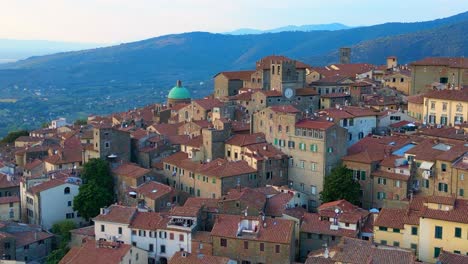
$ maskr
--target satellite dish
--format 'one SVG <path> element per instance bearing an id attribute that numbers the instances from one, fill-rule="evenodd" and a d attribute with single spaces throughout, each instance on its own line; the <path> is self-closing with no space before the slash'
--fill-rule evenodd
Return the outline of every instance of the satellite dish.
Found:
<path id="1" fill-rule="evenodd" d="M 340 213 L 340 209 L 336 208 L 335 211 L 336 214 L 339 214 Z"/>

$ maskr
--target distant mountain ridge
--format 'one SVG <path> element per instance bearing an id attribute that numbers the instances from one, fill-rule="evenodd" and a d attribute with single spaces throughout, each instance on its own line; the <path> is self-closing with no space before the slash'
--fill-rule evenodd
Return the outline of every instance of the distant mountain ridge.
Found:
<path id="1" fill-rule="evenodd" d="M 61 52 L 72 51 L 108 46 L 107 44 L 88 43 L 68 42 L 57 41 L 39 40 L 28 40 L 6 39 L 0 39 L 0 64 L 2 61 L 24 59 L 28 57 L 35 56 L 50 54 Z"/>
<path id="2" fill-rule="evenodd" d="M 272 33 L 276 33 L 290 31 L 300 31 L 304 32 L 313 31 L 321 31 L 319 30 L 330 31 L 347 29 L 354 28 L 340 23 L 331 23 L 329 24 L 316 24 L 296 26 L 297 25 L 290 25 L 267 30 L 263 30 L 248 28 L 242 28 L 227 32 L 224 32 L 224 34 L 237 35 L 255 34 Z"/>
<path id="3" fill-rule="evenodd" d="M 386 56 L 393 55 L 397 56 L 400 63 L 406 63 L 429 56 L 468 56 L 468 12 L 454 16 L 431 21 L 411 23 L 387 23 L 379 25 L 332 31 L 287 32 L 246 35 L 232 35 L 197 32 L 169 35 L 108 47 L 38 56 L 12 63 L 0 64 L 0 98 L 17 99 L 16 103 L 7 103 L 0 101 L 0 134 L 4 134 L 7 130 L 37 126 L 46 121 L 59 116 L 74 118 L 92 114 L 110 113 L 165 100 L 167 92 L 179 78 L 191 90 L 193 97 L 202 97 L 212 92 L 212 76 L 221 71 L 252 69 L 258 59 L 271 54 L 282 55 L 305 62 L 313 66 L 318 66 L 337 62 L 339 57 L 337 51 L 342 46 L 352 47 L 351 61 L 384 64 Z"/>

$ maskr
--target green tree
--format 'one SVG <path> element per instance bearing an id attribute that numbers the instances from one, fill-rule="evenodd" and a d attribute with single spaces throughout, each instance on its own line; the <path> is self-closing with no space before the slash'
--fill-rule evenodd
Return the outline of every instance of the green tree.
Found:
<path id="1" fill-rule="evenodd" d="M 341 165 L 334 168 L 329 175 L 325 177 L 324 188 L 322 192 L 320 192 L 320 198 L 324 203 L 339 200 L 344 199 L 356 205 L 359 204 L 360 192 L 360 186 L 358 182 L 353 179 L 352 171 Z"/>
<path id="2" fill-rule="evenodd" d="M 71 235 L 70 230 L 75 229 L 77 224 L 69 220 L 65 220 L 54 223 L 51 230 L 56 236 L 58 240 L 58 248 L 53 251 L 48 255 L 46 260 L 46 264 L 55 264 L 59 262 L 66 254 L 69 250 L 68 244 L 71 239 Z"/>
<path id="3" fill-rule="evenodd" d="M 26 130 L 20 130 L 18 131 L 14 131 L 7 134 L 1 141 L 1 143 L 13 143 L 15 140 L 21 136 L 29 136 L 29 132 Z"/>
<path id="4" fill-rule="evenodd" d="M 81 176 L 83 180 L 83 184 L 79 187 L 79 194 L 74 199 L 73 208 L 80 213 L 81 216 L 87 220 L 99 214 L 100 208 L 108 206 L 114 202 L 114 185 L 113 178 L 110 171 L 109 165 L 105 160 L 99 159 L 90 159 L 83 167 Z"/>
<path id="5" fill-rule="evenodd" d="M 87 125 L 87 119 L 85 118 L 81 119 L 79 119 L 75 120 L 74 125 Z"/>
<path id="6" fill-rule="evenodd" d="M 68 220 L 63 220 L 53 224 L 51 231 L 53 233 L 60 239 L 60 245 L 64 243 L 67 245 L 71 238 L 71 236 L 70 230 L 72 230 L 76 228 L 76 224 L 72 221 Z"/>

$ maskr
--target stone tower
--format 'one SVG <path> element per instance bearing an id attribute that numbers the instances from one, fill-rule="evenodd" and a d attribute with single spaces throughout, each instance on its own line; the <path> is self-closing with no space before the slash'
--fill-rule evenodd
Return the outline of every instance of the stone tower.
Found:
<path id="1" fill-rule="evenodd" d="M 351 48 L 345 47 L 343 47 L 339 49 L 340 55 L 340 64 L 349 64 L 350 62 L 351 52 Z"/>

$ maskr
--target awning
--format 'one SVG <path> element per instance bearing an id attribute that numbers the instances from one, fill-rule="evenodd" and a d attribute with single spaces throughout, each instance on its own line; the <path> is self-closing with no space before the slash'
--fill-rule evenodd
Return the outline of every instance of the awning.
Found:
<path id="1" fill-rule="evenodd" d="M 431 169 L 434 164 L 433 162 L 428 162 L 424 161 L 424 163 L 423 161 L 419 168 L 425 170 L 431 170 Z"/>
<path id="2" fill-rule="evenodd" d="M 129 195 L 133 195 L 133 196 L 137 195 L 137 193 L 133 191 L 131 191 L 130 190 Z"/>

